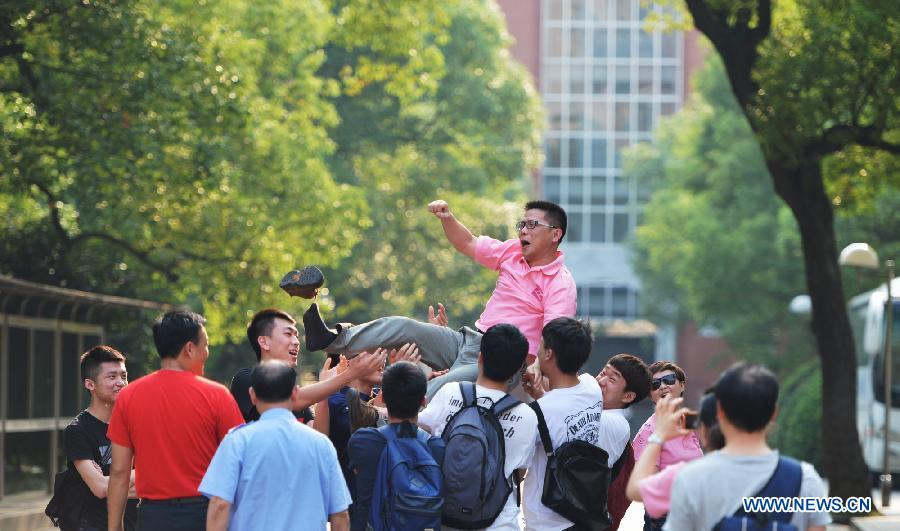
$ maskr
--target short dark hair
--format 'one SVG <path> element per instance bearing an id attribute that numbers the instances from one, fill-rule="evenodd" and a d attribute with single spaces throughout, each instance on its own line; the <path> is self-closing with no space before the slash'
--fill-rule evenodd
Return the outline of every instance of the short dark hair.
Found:
<path id="1" fill-rule="evenodd" d="M 247 336 L 251 346 L 255 353 L 258 361 L 261 360 L 261 350 L 258 340 L 259 336 L 270 336 L 274 326 L 275 319 L 283 319 L 295 325 L 296 320 L 286 312 L 276 308 L 267 308 L 256 313 L 251 320 L 247 328 Z"/>
<path id="2" fill-rule="evenodd" d="M 708 392 L 702 397 L 699 409 L 699 418 L 700 422 L 706 429 L 707 434 L 706 439 L 705 450 L 719 450 L 725 446 L 725 440 L 718 422 L 716 412 L 716 395 L 712 392 Z"/>
<path id="3" fill-rule="evenodd" d="M 278 360 L 269 360 L 260 363 L 253 368 L 250 375 L 250 382 L 258 401 L 269 403 L 282 402 L 290 399 L 297 380 L 296 370 L 285 362 Z"/>
<path id="4" fill-rule="evenodd" d="M 660 360 L 651 364 L 648 369 L 651 376 L 657 373 L 669 370 L 673 371 L 676 375 L 676 377 L 680 382 L 685 383 L 686 381 L 686 375 L 683 369 L 671 361 L 665 360 Z"/>
<path id="5" fill-rule="evenodd" d="M 382 394 L 389 416 L 399 419 L 408 419 L 416 416 L 426 392 L 427 384 L 425 375 L 417 365 L 405 361 L 393 363 L 385 369 L 382 378 Z"/>
<path id="6" fill-rule="evenodd" d="M 503 323 L 492 326 L 483 334 L 480 345 L 482 357 L 482 368 L 484 376 L 490 380 L 497 382 L 504 382 L 510 379 L 522 368 L 528 353 L 528 341 L 518 328 L 510 324 Z"/>
<path id="7" fill-rule="evenodd" d="M 714 387 L 714 392 L 726 418 L 737 428 L 746 432 L 758 432 L 766 428 L 774 414 L 778 398 L 779 386 L 776 376 L 765 366 L 744 362 L 740 362 L 732 366 L 721 374 Z"/>
<path id="8" fill-rule="evenodd" d="M 545 348 L 551 349 L 555 353 L 557 367 L 565 374 L 575 374 L 587 360 L 590 356 L 592 343 L 592 332 L 590 326 L 587 322 L 568 317 L 560 317 L 552 320 L 543 327 L 542 337 Z"/>
<path id="9" fill-rule="evenodd" d="M 524 209 L 527 210 L 535 209 L 544 211 L 549 222 L 554 226 L 560 229 L 562 233 L 560 240 L 560 244 L 565 236 L 567 229 L 567 215 L 564 209 L 556 203 L 541 200 L 539 201 L 530 201 L 526 203 Z"/>
<path id="10" fill-rule="evenodd" d="M 641 358 L 627 353 L 620 353 L 610 358 L 607 363 L 621 373 L 626 383 L 626 391 L 635 392 L 635 398 L 632 402 L 624 404 L 623 408 L 626 408 L 633 404 L 638 403 L 649 395 L 651 386 L 651 375 L 647 366 Z"/>
<path id="11" fill-rule="evenodd" d="M 168 312 L 156 319 L 153 326 L 153 336 L 155 345 L 160 358 L 176 358 L 187 342 L 198 343 L 200 331 L 206 321 L 201 315 L 193 312 L 180 310 Z"/>
<path id="12" fill-rule="evenodd" d="M 96 380 L 102 364 L 108 362 L 120 363 L 125 363 L 125 356 L 113 347 L 106 345 L 98 345 L 83 353 L 80 358 L 80 372 L 82 379 Z"/>

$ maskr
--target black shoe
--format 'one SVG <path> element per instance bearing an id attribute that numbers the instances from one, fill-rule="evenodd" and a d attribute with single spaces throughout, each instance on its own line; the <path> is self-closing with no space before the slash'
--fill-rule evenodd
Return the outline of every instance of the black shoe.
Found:
<path id="1" fill-rule="evenodd" d="M 303 316 L 303 323 L 305 331 L 307 351 L 317 351 L 325 349 L 336 339 L 338 334 L 335 330 L 329 328 L 319 314 L 317 303 L 313 303 Z"/>
<path id="2" fill-rule="evenodd" d="M 307 266 L 300 270 L 293 270 L 284 276 L 280 284 L 281 288 L 290 295 L 310 299 L 314 298 L 317 294 L 319 289 L 323 284 L 325 279 L 323 273 L 315 266 Z"/>

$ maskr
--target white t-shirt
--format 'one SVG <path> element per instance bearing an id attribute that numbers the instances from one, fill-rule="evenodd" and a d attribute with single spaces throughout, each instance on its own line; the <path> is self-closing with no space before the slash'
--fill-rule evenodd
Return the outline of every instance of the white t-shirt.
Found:
<path id="1" fill-rule="evenodd" d="M 532 459 L 535 438 L 537 433 L 537 421 L 535 413 L 525 404 L 520 404 L 503 413 L 498 418 L 505 435 L 505 455 L 504 472 L 507 477 L 511 476 L 514 470 L 527 468 Z M 463 401 L 458 381 L 446 384 L 438 391 L 418 417 L 418 425 L 424 429 L 428 430 L 435 436 L 440 436 L 450 418 L 462 408 Z M 515 497 L 517 492 L 514 488 L 503 510 L 491 526 L 485 529 L 493 531 L 519 531 L 518 520 L 518 508 Z M 476 385 L 476 399 L 479 405 L 489 407 L 504 396 L 505 392 Z M 446 526 L 441 527 L 446 530 L 453 529 Z"/>
<path id="2" fill-rule="evenodd" d="M 630 439 L 630 426 L 624 415 L 624 409 L 605 409 L 600 420 L 599 442 L 598 446 L 607 452 L 609 456 L 608 463 L 610 470 L 616 462 L 621 456 Z"/>
<path id="3" fill-rule="evenodd" d="M 602 412 L 602 392 L 594 377 L 588 374 L 579 375 L 580 383 L 574 387 L 551 390 L 538 400 L 545 419 L 554 449 L 571 440 L 582 440 L 600 447 L 600 431 Z M 534 438 L 535 452 L 525 480 L 524 497 L 524 512 L 526 529 L 537 531 L 559 531 L 575 525 L 557 513 L 542 504 L 541 500 L 547 460 L 539 435 Z"/>

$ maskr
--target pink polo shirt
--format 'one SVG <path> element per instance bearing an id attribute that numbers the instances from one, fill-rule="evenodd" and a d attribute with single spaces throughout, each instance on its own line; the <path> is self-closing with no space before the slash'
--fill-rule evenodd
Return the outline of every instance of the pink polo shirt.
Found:
<path id="1" fill-rule="evenodd" d="M 685 461 L 671 465 L 662 471 L 647 477 L 638 482 L 638 486 L 644 507 L 645 512 L 652 518 L 659 518 L 665 515 L 669 512 L 672 487 L 675 477 L 679 470 L 687 464 Z"/>
<path id="2" fill-rule="evenodd" d="M 663 444 L 657 464 L 660 471 L 676 463 L 689 461 L 704 456 L 696 433 L 692 431 L 690 434 L 673 438 Z M 633 448 L 636 462 L 647 446 L 647 440 L 655 429 L 655 413 L 647 419 L 638 431 L 633 441 Z"/>
<path id="3" fill-rule="evenodd" d="M 499 272 L 495 288 L 476 324 L 479 330 L 485 331 L 493 325 L 504 323 L 515 325 L 525 336 L 529 343 L 529 355 L 536 355 L 540 344 L 542 327 L 548 322 L 562 316 L 572 317 L 576 314 L 577 294 L 574 279 L 564 264 L 564 254 L 558 251 L 555 261 L 542 266 L 530 267 L 522 256 L 520 240 L 516 239 L 501 241 L 485 236 L 478 236 L 475 246 L 475 260 L 484 266 Z"/>

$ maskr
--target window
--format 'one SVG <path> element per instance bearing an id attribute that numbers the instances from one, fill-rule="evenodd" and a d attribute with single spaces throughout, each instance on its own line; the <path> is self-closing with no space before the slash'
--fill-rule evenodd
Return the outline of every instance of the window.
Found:
<path id="1" fill-rule="evenodd" d="M 627 205 L 629 201 L 629 187 L 627 178 L 619 177 L 615 177 L 613 184 L 613 203 L 616 205 Z"/>
<path id="2" fill-rule="evenodd" d="M 8 374 L 22 375 L 24 377 L 8 378 L 7 398 L 8 418 L 13 419 L 23 419 L 28 417 L 28 382 L 30 374 L 29 363 L 29 348 L 30 334 L 27 329 L 9 326 Z"/>
<path id="3" fill-rule="evenodd" d="M 608 90 L 607 77 L 607 66 L 603 64 L 601 65 L 593 65 L 592 70 L 593 74 L 592 79 L 592 90 L 593 94 L 606 94 Z"/>
<path id="4" fill-rule="evenodd" d="M 626 317 L 630 314 L 628 306 L 629 290 L 623 287 L 613 287 L 611 290 L 611 314 L 615 317 Z"/>
<path id="5" fill-rule="evenodd" d="M 595 212 L 590 214 L 591 226 L 591 241 L 596 242 L 602 242 L 606 241 L 606 216 L 605 212 Z"/>
<path id="6" fill-rule="evenodd" d="M 62 336 L 61 387 L 61 416 L 75 416 L 79 411 L 80 394 L 85 393 L 79 384 L 81 380 L 80 375 L 80 350 L 77 334 L 65 332 Z"/>
<path id="7" fill-rule="evenodd" d="M 651 132 L 653 124 L 652 109 L 652 104 L 648 102 L 642 102 L 638 104 L 638 115 L 637 119 L 638 123 L 638 130 L 642 132 Z"/>
<path id="8" fill-rule="evenodd" d="M 614 164 L 614 168 L 622 168 L 622 150 L 629 146 L 629 141 L 624 139 L 620 139 L 615 141 Z"/>
<path id="9" fill-rule="evenodd" d="M 571 6 L 570 4 L 571 14 L 571 20 L 586 20 L 586 6 L 587 0 L 571 0 Z"/>
<path id="10" fill-rule="evenodd" d="M 638 92 L 641 94 L 651 94 L 653 91 L 653 67 L 649 66 L 640 66 L 638 70 Z"/>
<path id="11" fill-rule="evenodd" d="M 585 76 L 584 65 L 581 63 L 577 63 L 572 65 L 569 71 L 569 91 L 573 94 L 585 94 Z"/>
<path id="12" fill-rule="evenodd" d="M 583 131 L 585 127 L 585 116 L 584 103 L 580 102 L 571 102 L 569 106 L 568 125 L 568 129 L 572 131 Z"/>
<path id="13" fill-rule="evenodd" d="M 563 52 L 562 46 L 563 42 L 563 30 L 560 28 L 549 28 L 547 34 L 547 55 L 550 57 L 563 57 Z"/>
<path id="14" fill-rule="evenodd" d="M 588 308 L 590 315 L 605 315 L 606 313 L 605 307 L 606 295 L 606 290 L 602 287 L 590 287 L 588 290 L 588 301 L 589 299 Z"/>
<path id="15" fill-rule="evenodd" d="M 591 141 L 591 164 L 593 168 L 602 168 L 606 167 L 607 145 L 606 139 L 600 138 L 593 138 Z"/>
<path id="16" fill-rule="evenodd" d="M 584 57 L 585 53 L 585 30 L 582 28 L 571 28 L 570 33 L 570 44 L 569 55 L 572 57 Z"/>
<path id="17" fill-rule="evenodd" d="M 561 203 L 561 186 L 560 177 L 557 175 L 545 175 L 544 180 L 544 185 L 543 189 L 546 200 L 556 203 Z"/>
<path id="18" fill-rule="evenodd" d="M 675 94 L 676 90 L 676 67 L 668 66 L 663 66 L 661 69 L 661 81 L 660 92 L 663 94 Z"/>
<path id="19" fill-rule="evenodd" d="M 630 29 L 616 29 L 616 58 L 630 58 L 631 54 L 630 37 Z"/>
<path id="20" fill-rule="evenodd" d="M 616 5 L 616 19 L 621 21 L 625 21 L 632 20 L 633 17 L 632 12 L 632 8 L 633 0 L 617 0 Z"/>
<path id="21" fill-rule="evenodd" d="M 30 380 L 30 390 L 32 406 L 31 418 L 45 418 L 53 416 L 54 378 L 54 332 L 46 330 L 34 330 L 34 355 Z"/>
<path id="22" fill-rule="evenodd" d="M 593 17 L 595 21 L 602 22 L 609 20 L 608 11 L 608 4 L 607 0 L 593 0 Z"/>
<path id="23" fill-rule="evenodd" d="M 624 241 L 627 237 L 629 233 L 628 220 L 628 214 L 622 213 L 617 213 L 613 215 L 613 241 L 618 243 Z"/>
<path id="24" fill-rule="evenodd" d="M 568 139 L 568 166 L 571 167 L 580 168 L 583 164 L 583 157 L 584 151 L 582 139 L 578 138 Z"/>
<path id="25" fill-rule="evenodd" d="M 677 37 L 675 33 L 671 32 L 665 32 L 661 34 L 661 56 L 664 58 L 675 58 L 676 56 L 677 45 L 676 40 Z"/>
<path id="26" fill-rule="evenodd" d="M 605 101 L 595 101 L 592 105 L 592 131 L 606 131 L 608 127 L 607 112 L 607 105 Z M 597 167 L 596 162 L 593 162 L 594 167 Z"/>
<path id="27" fill-rule="evenodd" d="M 616 67 L 616 79 L 615 83 L 616 87 L 616 94 L 628 94 L 630 91 L 630 70 L 628 66 L 620 66 L 622 65 Z"/>
<path id="28" fill-rule="evenodd" d="M 563 6 L 564 0 L 548 0 L 547 3 L 548 20 L 563 20 Z"/>
<path id="29" fill-rule="evenodd" d="M 595 206 L 605 206 L 607 197 L 606 184 L 607 179 L 603 176 L 595 176 L 591 179 L 590 188 L 591 186 L 590 198 L 591 204 Z M 593 227 L 593 220 L 592 225 Z"/>
<path id="30" fill-rule="evenodd" d="M 567 218 L 568 223 L 567 228 L 566 238 L 573 242 L 578 242 L 583 241 L 583 215 L 579 212 L 569 212 Z"/>
<path id="31" fill-rule="evenodd" d="M 552 168 L 559 168 L 561 163 L 560 144 L 560 139 L 546 139 L 545 144 L 545 166 Z"/>
<path id="32" fill-rule="evenodd" d="M 616 125 L 615 130 L 619 132 L 625 132 L 629 131 L 631 127 L 630 116 L 630 104 L 626 102 L 618 102 L 615 106 Z"/>
<path id="33" fill-rule="evenodd" d="M 546 102 L 546 111 L 548 123 L 547 124 L 548 129 L 553 130 L 560 130 L 562 127 L 562 110 L 560 102 Z"/>
<path id="34" fill-rule="evenodd" d="M 584 183 L 584 177 L 579 175 L 580 176 L 570 176 L 568 179 L 568 204 L 572 206 L 580 206 L 584 201 L 584 193 L 583 189 Z"/>
<path id="35" fill-rule="evenodd" d="M 653 58 L 653 34 L 647 32 L 643 30 L 640 30 L 639 35 L 639 56 L 642 58 Z"/>
<path id="36" fill-rule="evenodd" d="M 599 59 L 604 59 L 608 57 L 608 53 L 607 32 L 606 28 L 597 28 L 593 30 L 593 57 Z"/>
<path id="37" fill-rule="evenodd" d="M 563 92 L 563 69 L 562 65 L 556 64 L 550 64 L 544 69 L 545 85 L 548 94 L 559 94 Z"/>

